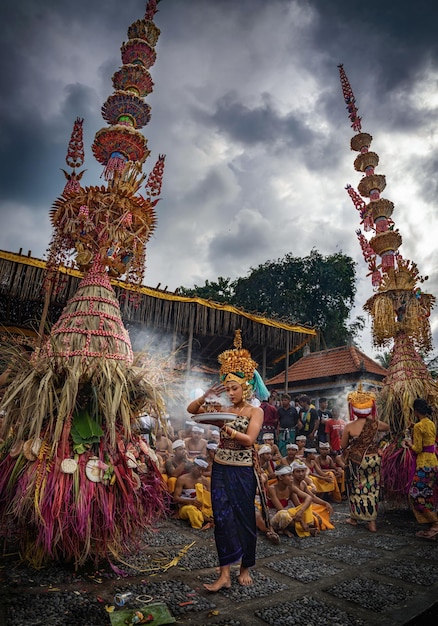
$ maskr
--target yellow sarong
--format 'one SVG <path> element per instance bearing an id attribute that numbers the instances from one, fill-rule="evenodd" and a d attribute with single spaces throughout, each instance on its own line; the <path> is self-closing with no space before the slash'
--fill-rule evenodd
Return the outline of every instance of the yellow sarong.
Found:
<path id="1" fill-rule="evenodd" d="M 342 500 L 341 494 L 337 480 L 335 474 L 331 471 L 326 473 L 333 479 L 332 482 L 328 482 L 310 473 L 309 476 L 316 488 L 316 493 L 330 493 L 330 494 L 335 502 L 341 502 Z"/>
<path id="2" fill-rule="evenodd" d="M 318 504 L 313 504 L 304 511 L 302 519 L 305 524 L 314 526 L 319 530 L 325 530 L 334 529 L 333 525 L 330 521 L 330 516 L 326 507 Z M 286 510 L 278 511 L 272 518 L 271 522 L 273 526 L 274 530 L 284 530 L 293 523 L 298 512 L 303 508 L 302 504 L 297 507 L 293 507 Z M 304 529 L 301 522 L 295 522 L 295 530 L 298 537 L 307 537 L 312 534 Z"/>
<path id="3" fill-rule="evenodd" d="M 189 504 L 181 506 L 179 510 L 179 517 L 184 520 L 188 520 L 192 528 L 199 529 L 204 525 L 205 521 L 212 518 L 213 514 L 211 500 L 211 493 L 202 484 L 198 483 L 195 485 L 196 491 L 196 499 L 203 503 L 201 509 L 200 509 L 194 505 Z"/>

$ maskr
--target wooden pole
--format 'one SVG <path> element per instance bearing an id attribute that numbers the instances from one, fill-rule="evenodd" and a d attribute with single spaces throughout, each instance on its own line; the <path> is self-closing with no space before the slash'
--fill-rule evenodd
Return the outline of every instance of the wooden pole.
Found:
<path id="1" fill-rule="evenodd" d="M 289 333 L 290 332 L 286 331 L 286 345 L 285 366 L 285 376 L 284 391 L 287 395 L 288 391 L 288 377 L 289 357 L 289 349 L 290 351 L 289 340 L 290 340 Z"/>
<path id="2" fill-rule="evenodd" d="M 195 308 L 191 307 L 189 319 L 189 328 L 188 347 L 187 351 L 186 370 L 186 378 L 188 378 L 190 373 L 191 362 L 193 342 L 193 338 L 194 316 L 194 309 Z"/>
<path id="3" fill-rule="evenodd" d="M 53 272 L 50 272 L 47 277 L 47 282 L 45 291 L 45 295 L 44 304 L 39 326 L 38 335 L 36 343 L 36 349 L 38 352 L 42 345 L 43 341 L 44 333 L 44 329 L 47 319 L 48 312 L 54 284 L 54 276 Z"/>
<path id="4" fill-rule="evenodd" d="M 262 355 L 262 379 L 265 380 L 266 378 L 266 368 L 267 354 L 267 350 L 266 345 L 263 346 Z"/>

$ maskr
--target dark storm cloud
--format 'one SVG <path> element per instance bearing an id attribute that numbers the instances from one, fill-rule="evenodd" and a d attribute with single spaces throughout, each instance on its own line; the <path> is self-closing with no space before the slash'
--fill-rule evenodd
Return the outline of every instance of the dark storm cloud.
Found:
<path id="1" fill-rule="evenodd" d="M 438 13 L 436 4 L 428 0 L 419 0 L 415 2 L 404 0 L 385 2 L 375 0 L 368 2 L 349 2 L 345 0 L 333 0 L 329 2 L 317 2 L 319 17 L 318 25 L 314 32 L 314 42 L 325 48 L 337 49 L 342 56 L 338 61 L 353 64 L 364 69 L 371 64 L 383 93 L 395 89 L 406 80 L 411 80 L 414 74 L 426 58 L 437 53 L 436 20 Z"/>
<path id="2" fill-rule="evenodd" d="M 329 168 L 333 168 L 340 157 L 340 153 L 334 149 L 333 140 L 329 135 L 316 131 L 312 127 L 312 114 L 292 113 L 281 115 L 276 109 L 269 94 L 261 94 L 262 104 L 251 108 L 240 102 L 236 93 L 227 93 L 217 101 L 214 112 L 209 115 L 199 110 L 194 113 L 194 118 L 208 126 L 212 126 L 217 132 L 226 134 L 232 141 L 238 142 L 249 148 L 257 145 L 262 146 L 268 153 L 272 151 L 275 155 L 300 152 L 300 157 L 309 169 L 319 171 Z M 315 103 L 315 110 L 319 109 L 319 103 Z"/>
<path id="3" fill-rule="evenodd" d="M 89 117 L 96 110 L 97 100 L 96 95 L 87 87 L 78 84 L 66 86 L 63 102 L 59 114 L 46 119 L 39 116 L 37 111 L 32 110 L 31 103 L 22 103 L 22 106 L 12 109 L 8 119 L 2 130 L 2 139 L 0 143 L 0 160 L 2 164 L 0 171 L 0 193 L 3 200 L 14 199 L 19 202 L 32 201 L 39 203 L 48 199 L 47 180 L 47 171 L 58 172 L 60 167 L 65 167 L 65 158 L 69 137 L 76 117 Z M 63 178 L 61 173 L 61 183 Z"/>
<path id="4" fill-rule="evenodd" d="M 209 115 L 199 112 L 197 116 L 207 124 L 212 124 L 220 132 L 226 133 L 230 138 L 248 146 L 262 143 L 266 145 L 291 142 L 298 147 L 310 143 L 315 133 L 304 124 L 302 118 L 292 113 L 282 117 L 276 110 L 268 93 L 261 94 L 262 104 L 251 108 L 238 101 L 238 95 L 234 93 L 226 93 L 216 104 L 215 111 Z"/>
<path id="5" fill-rule="evenodd" d="M 420 264 L 427 260 L 435 218 L 437 143 L 435 137 L 438 65 L 436 28 L 438 8 L 435 2 L 323 0 L 161 0 L 155 22 L 162 32 L 157 48 L 157 62 L 151 72 L 155 87 L 148 101 L 152 108 L 152 121 L 144 130 L 151 153 L 144 170 L 150 172 L 159 152 L 167 153 L 162 199 L 157 207 L 158 228 L 147 249 L 147 282 L 189 286 L 222 276 L 244 276 L 250 268 L 291 251 L 297 256 L 306 256 L 315 245 L 324 255 L 341 248 L 357 260 L 362 302 L 371 295 L 371 286 L 354 232 L 360 220 L 343 187 L 349 182 L 356 187 L 361 175 L 353 170 L 354 155 L 349 150 L 351 131 L 339 82 L 337 64 L 343 62 L 356 96 L 364 130 L 374 136 L 373 146 L 380 155 L 379 173 L 387 174 L 388 197 L 397 202 L 393 218 L 401 228 L 409 257 Z M 102 168 L 90 155 L 95 132 L 104 125 L 99 109 L 112 90 L 111 76 L 121 64 L 120 49 L 130 23 L 142 17 L 146 1 L 22 0 L 4 6 L 0 26 L 0 77 L 3 91 L 0 101 L 0 210 L 2 214 L 1 248 L 33 247 L 41 240 L 45 249 L 51 234 L 46 212 L 64 187 L 65 156 L 74 118 L 84 117 L 85 185 L 100 184 Z M 438 279 L 432 277 L 426 288 L 435 288 Z"/>

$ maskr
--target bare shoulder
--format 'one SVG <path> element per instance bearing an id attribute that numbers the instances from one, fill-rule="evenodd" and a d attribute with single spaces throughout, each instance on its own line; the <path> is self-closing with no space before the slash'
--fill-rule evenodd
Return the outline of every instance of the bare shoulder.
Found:
<path id="1" fill-rule="evenodd" d="M 255 407 L 251 406 L 250 409 L 250 416 L 251 418 L 255 417 L 262 418 L 263 420 L 264 415 L 263 410 L 259 407 Z"/>
<path id="2" fill-rule="evenodd" d="M 351 430 L 351 425 L 355 422 L 347 422 L 344 427 L 343 430 L 344 433 L 349 433 Z"/>

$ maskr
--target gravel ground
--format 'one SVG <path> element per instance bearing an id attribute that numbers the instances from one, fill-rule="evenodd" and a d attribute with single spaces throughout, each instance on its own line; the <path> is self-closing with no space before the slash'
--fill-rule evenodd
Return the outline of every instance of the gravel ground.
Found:
<path id="1" fill-rule="evenodd" d="M 272 562 L 267 564 L 268 567 L 303 583 L 309 583 L 336 574 L 342 570 L 342 569 L 315 559 L 311 557 L 296 557 L 289 559 L 285 559 L 281 561 Z"/>
<path id="2" fill-rule="evenodd" d="M 107 562 L 86 566 L 75 572 L 73 567 L 57 564 L 35 570 L 20 562 L 18 554 L 0 555 L 0 625 L 9 626 L 111 626 L 106 606 L 114 606 L 114 594 L 128 590 L 132 595 L 124 608 L 136 608 L 148 598 L 166 604 L 178 625 L 193 626 L 409 626 L 436 624 L 436 611 L 430 608 L 438 596 L 438 542 L 429 542 L 414 537 L 418 527 L 409 511 L 402 511 L 399 518 L 394 512 L 379 516 L 377 534 L 370 534 L 362 524 L 357 529 L 343 523 L 348 514 L 345 504 L 335 505 L 334 530 L 324 532 L 314 538 L 281 537 L 281 545 L 273 545 L 261 534 L 257 546 L 257 564 L 253 571 L 254 585 L 241 587 L 237 581 L 237 569 L 232 567 L 232 588 L 211 595 L 203 589 L 202 583 L 215 581 L 218 565 L 213 531 L 195 531 L 179 520 L 170 519 L 162 522 L 153 531 L 145 533 L 140 549 L 111 564 Z M 423 613 L 429 617 L 417 623 L 412 619 Z"/>
<path id="3" fill-rule="evenodd" d="M 403 589 L 394 585 L 366 578 L 358 578 L 350 580 L 346 580 L 332 587 L 326 588 L 325 591 L 334 596 L 360 605 L 362 607 L 373 611 L 380 612 L 392 605 L 397 605 L 404 601 L 413 594 L 413 591 Z"/>
<path id="4" fill-rule="evenodd" d="M 324 552 L 324 556 L 329 558 L 332 562 L 340 561 L 344 563 L 353 563 L 356 565 L 362 565 L 370 560 L 378 558 L 378 552 L 364 548 L 358 547 L 357 542 L 356 542 L 351 545 L 339 545 L 329 549 Z"/>
<path id="5" fill-rule="evenodd" d="M 385 566 L 380 566 L 372 570 L 379 574 L 396 578 L 409 583 L 414 583 L 421 581 L 424 586 L 433 586 L 438 580 L 438 567 L 428 564 L 420 563 L 410 560 L 398 560 L 396 569 L 392 563 Z"/>
<path id="6" fill-rule="evenodd" d="M 366 624 L 361 619 L 353 617 L 338 609 L 330 606 L 323 602 L 307 597 L 303 597 L 293 602 L 282 603 L 280 606 L 266 608 L 255 612 L 255 615 L 262 618 L 265 622 L 271 626 L 307 626 L 310 624 L 317 624 L 320 626 L 363 626 Z"/>

